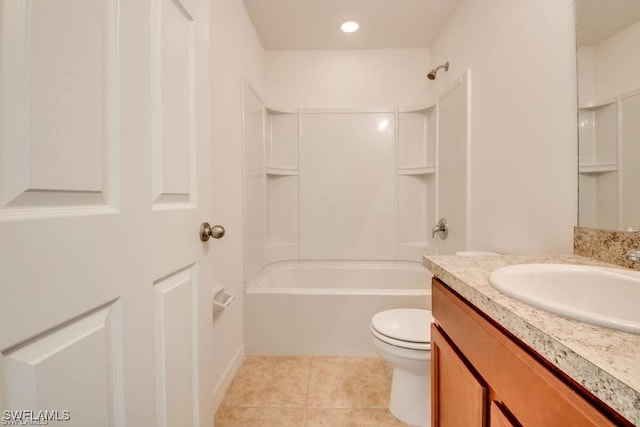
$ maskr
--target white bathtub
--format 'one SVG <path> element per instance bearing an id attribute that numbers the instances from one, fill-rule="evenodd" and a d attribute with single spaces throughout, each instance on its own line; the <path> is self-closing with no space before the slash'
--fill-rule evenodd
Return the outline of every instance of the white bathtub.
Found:
<path id="1" fill-rule="evenodd" d="M 376 354 L 370 341 L 369 322 L 374 313 L 395 308 L 431 308 L 430 272 L 417 263 L 393 262 L 384 263 L 356 262 L 305 262 L 281 263 L 268 266 L 255 280 L 248 284 L 245 300 L 245 342 L 247 355 L 323 355 L 372 356 Z"/>

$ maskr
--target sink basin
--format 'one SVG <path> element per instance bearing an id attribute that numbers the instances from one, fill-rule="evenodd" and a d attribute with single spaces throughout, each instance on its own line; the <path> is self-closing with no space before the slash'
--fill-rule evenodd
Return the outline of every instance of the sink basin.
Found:
<path id="1" fill-rule="evenodd" d="M 489 276 L 490 284 L 503 293 L 517 300 L 559 315 L 593 324 L 636 334 L 640 334 L 640 272 L 622 269 L 566 264 L 520 264 L 496 269 Z"/>

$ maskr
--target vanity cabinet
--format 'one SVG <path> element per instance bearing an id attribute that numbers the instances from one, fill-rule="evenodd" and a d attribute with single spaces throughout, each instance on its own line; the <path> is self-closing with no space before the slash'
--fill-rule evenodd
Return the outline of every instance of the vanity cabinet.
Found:
<path id="1" fill-rule="evenodd" d="M 441 332 L 439 328 L 432 325 L 431 335 L 432 343 L 432 378 L 434 389 L 432 393 L 432 409 L 437 408 L 437 414 L 432 413 L 437 423 L 432 425 L 451 426 L 459 426 L 480 427 L 484 426 L 485 412 L 488 390 L 479 377 Z"/>
<path id="2" fill-rule="evenodd" d="M 432 347 L 432 426 L 440 426 L 598 426 L 631 425 L 583 388 L 573 382 L 534 351 L 453 291 L 438 279 L 434 277 L 432 289 L 432 309 L 435 323 L 431 325 Z"/>

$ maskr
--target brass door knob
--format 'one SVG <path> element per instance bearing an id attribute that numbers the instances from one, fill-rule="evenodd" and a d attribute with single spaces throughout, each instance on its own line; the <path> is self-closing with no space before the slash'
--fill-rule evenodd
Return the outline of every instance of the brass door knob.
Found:
<path id="1" fill-rule="evenodd" d="M 222 238 L 225 234 L 225 230 L 223 226 L 217 225 L 211 226 L 208 222 L 204 222 L 201 226 L 199 232 L 200 240 L 204 242 L 209 240 L 210 237 L 213 237 L 214 239 L 218 239 Z"/>

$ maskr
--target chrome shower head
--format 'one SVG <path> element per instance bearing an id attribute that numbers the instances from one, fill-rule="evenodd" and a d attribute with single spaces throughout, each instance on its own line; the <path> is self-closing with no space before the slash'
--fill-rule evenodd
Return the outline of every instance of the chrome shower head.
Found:
<path id="1" fill-rule="evenodd" d="M 445 71 L 448 71 L 449 66 L 449 62 L 444 63 L 446 64 L 441 65 L 430 71 L 428 75 L 426 76 L 431 80 L 435 80 L 437 71 L 442 68 L 444 68 Z"/>

